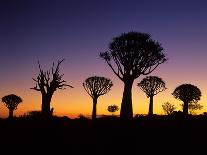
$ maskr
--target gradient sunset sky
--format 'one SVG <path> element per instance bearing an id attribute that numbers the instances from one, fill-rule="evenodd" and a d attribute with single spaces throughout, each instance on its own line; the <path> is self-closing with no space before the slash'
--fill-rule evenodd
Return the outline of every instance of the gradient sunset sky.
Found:
<path id="1" fill-rule="evenodd" d="M 153 39 L 159 41 L 165 50 L 166 54 L 169 59 L 167 63 L 160 65 L 151 75 L 155 75 L 161 77 L 166 83 L 167 90 L 154 97 L 154 113 L 159 114 L 163 114 L 161 104 L 167 101 L 174 103 L 178 111 L 182 102 L 173 98 L 172 93 L 177 86 L 184 83 L 190 83 L 199 87 L 202 92 L 202 97 L 199 102 L 205 107 L 199 113 L 207 111 L 207 73 L 206 69 L 207 65 L 207 2 L 203 0 L 111 0 L 21 0 L 0 0 L 0 97 L 13 93 L 21 97 L 23 101 L 14 113 L 17 116 L 29 111 L 41 109 L 41 93 L 30 89 L 35 85 L 33 80 L 38 74 L 38 68 L 37 61 L 39 60 L 43 69 L 48 69 L 52 66 L 52 62 L 57 62 L 58 59 L 66 58 L 61 67 L 61 72 L 65 74 L 64 79 L 71 85 L 75 87 L 73 89 L 59 90 L 55 92 L 51 104 L 54 109 L 54 113 L 59 116 L 65 115 L 70 117 L 81 114 L 90 115 L 92 110 L 92 99 L 85 91 L 82 85 L 83 81 L 87 78 L 95 75 L 108 77 L 113 81 L 114 85 L 109 93 L 99 98 L 97 108 L 97 115 L 108 114 L 107 105 L 116 104 L 120 107 L 123 90 L 123 83 L 113 74 L 111 70 L 103 60 L 99 58 L 99 53 L 108 50 L 108 45 L 112 38 L 122 33 L 131 31 L 146 32 L 151 34 Z M 141 81 L 144 75 L 135 80 L 133 90 L 133 106 L 134 114 L 146 114 L 148 111 L 149 100 L 143 92 L 137 87 L 137 83 Z M 0 105 L 0 117 L 7 117 L 8 111 L 2 103 Z"/>

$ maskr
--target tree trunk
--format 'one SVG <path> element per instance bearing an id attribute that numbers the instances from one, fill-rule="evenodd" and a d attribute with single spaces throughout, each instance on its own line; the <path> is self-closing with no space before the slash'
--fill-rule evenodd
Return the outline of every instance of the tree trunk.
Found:
<path id="1" fill-rule="evenodd" d="M 97 99 L 99 98 L 94 97 L 93 100 L 93 105 L 92 116 L 92 120 L 96 120 L 96 111 Z"/>
<path id="2" fill-rule="evenodd" d="M 125 82 L 124 83 L 124 90 L 122 100 L 120 114 L 120 118 L 124 120 L 129 120 L 133 118 L 133 114 L 132 101 L 132 89 L 133 81 L 135 80 L 129 80 Z"/>
<path id="3" fill-rule="evenodd" d="M 13 118 L 13 109 L 9 109 L 9 117 L 10 119 Z"/>
<path id="4" fill-rule="evenodd" d="M 150 100 L 149 107 L 148 115 L 151 116 L 153 115 L 153 96 L 150 96 Z"/>
<path id="5" fill-rule="evenodd" d="M 184 102 L 183 109 L 183 113 L 186 117 L 188 114 L 188 102 Z"/>
<path id="6" fill-rule="evenodd" d="M 50 104 L 52 97 L 52 95 L 44 94 L 46 95 L 42 95 L 42 113 L 44 117 L 50 117 L 51 113 L 50 115 Z"/>

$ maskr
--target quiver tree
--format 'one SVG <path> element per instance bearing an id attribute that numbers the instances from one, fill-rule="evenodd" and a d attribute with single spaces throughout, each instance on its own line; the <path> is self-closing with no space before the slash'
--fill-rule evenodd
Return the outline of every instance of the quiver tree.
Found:
<path id="1" fill-rule="evenodd" d="M 166 90 L 165 83 L 162 79 L 156 76 L 147 76 L 147 77 L 143 79 L 139 84 L 138 82 L 138 88 L 139 86 L 141 90 L 146 93 L 147 97 L 150 98 L 149 108 L 148 115 L 153 115 L 153 97 L 159 93 L 165 90 Z"/>
<path id="2" fill-rule="evenodd" d="M 67 87 L 74 88 L 70 85 L 66 84 L 66 81 L 62 79 L 64 74 L 60 74 L 60 65 L 64 60 L 58 61 L 56 68 L 54 63 L 54 61 L 51 69 L 46 71 L 42 70 L 42 69 L 38 60 L 39 70 L 39 74 L 36 79 L 32 79 L 36 82 L 36 86 L 30 89 L 33 89 L 37 91 L 40 91 L 42 95 L 42 113 L 44 117 L 48 117 L 51 116 L 53 109 L 54 108 L 50 109 L 50 105 L 52 97 L 54 93 L 57 89 L 64 89 Z"/>
<path id="3" fill-rule="evenodd" d="M 92 116 L 92 120 L 95 120 L 96 118 L 96 109 L 97 101 L 98 97 L 107 93 L 108 93 L 113 85 L 112 81 L 110 79 L 103 77 L 94 76 L 92 77 L 87 78 L 83 84 L 83 86 L 86 91 L 91 97 L 93 100 L 93 105 Z"/>
<path id="4" fill-rule="evenodd" d="M 200 100 L 201 96 L 201 92 L 199 88 L 193 85 L 189 84 L 183 84 L 179 86 L 174 90 L 175 91 L 171 94 L 177 99 L 183 101 L 183 112 L 186 117 L 188 114 L 189 105 L 193 103 L 197 103 Z"/>
<path id="5" fill-rule="evenodd" d="M 109 45 L 109 50 L 100 54 L 100 57 L 103 58 L 114 73 L 124 84 L 124 88 L 121 106 L 120 115 L 121 119 L 130 119 L 133 117 L 132 100 L 132 86 L 135 79 L 142 75 L 147 75 L 154 71 L 158 66 L 166 61 L 166 58 L 163 52 L 163 49 L 159 42 L 152 40 L 150 35 L 146 33 L 132 32 L 124 33 L 117 37 L 113 38 L 112 42 Z"/>
<path id="6" fill-rule="evenodd" d="M 2 98 L 2 101 L 8 109 L 9 111 L 9 118 L 13 118 L 13 111 L 17 109 L 17 106 L 20 105 L 18 104 L 22 102 L 22 100 L 19 96 L 12 94 L 5 96 Z"/>
<path id="7" fill-rule="evenodd" d="M 112 105 L 108 106 L 107 110 L 111 113 L 112 113 L 113 116 L 115 114 L 113 113 L 119 110 L 119 107 L 118 106 L 114 104 L 115 105 Z"/>

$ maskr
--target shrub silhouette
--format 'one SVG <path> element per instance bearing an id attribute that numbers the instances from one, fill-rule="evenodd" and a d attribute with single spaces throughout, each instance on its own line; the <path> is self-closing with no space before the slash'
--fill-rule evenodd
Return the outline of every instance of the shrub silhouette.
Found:
<path id="1" fill-rule="evenodd" d="M 183 101 L 183 112 L 185 116 L 188 115 L 189 104 L 196 103 L 200 100 L 201 96 L 201 92 L 199 88 L 193 85 L 189 84 L 183 84 L 179 86 L 174 90 L 174 92 L 172 94 L 175 98 L 180 100 Z"/>
<path id="2" fill-rule="evenodd" d="M 132 100 L 132 86 L 135 79 L 141 75 L 145 75 L 149 74 L 157 68 L 158 66 L 166 61 L 165 55 L 164 55 L 162 46 L 156 41 L 152 40 L 150 35 L 146 33 L 132 32 L 124 33 L 117 37 L 113 38 L 112 42 L 109 45 L 109 51 L 100 53 L 100 57 L 103 58 L 114 73 L 124 84 L 124 88 L 121 106 L 120 115 L 121 119 L 132 119 L 133 115 Z"/>
<path id="3" fill-rule="evenodd" d="M 118 106 L 114 104 L 115 105 L 112 105 L 108 106 L 107 110 L 111 113 L 112 113 L 113 116 L 115 114 L 113 113 L 119 110 L 119 107 Z"/>
<path id="4" fill-rule="evenodd" d="M 93 120 L 97 119 L 96 118 L 96 108 L 98 97 L 103 95 L 109 92 L 110 90 L 113 85 L 112 81 L 110 79 L 103 77 L 94 76 L 92 77 L 87 78 L 83 84 L 83 86 L 87 93 L 92 97 L 93 101 L 92 119 Z"/>
<path id="5" fill-rule="evenodd" d="M 153 97 L 159 93 L 165 90 L 166 90 L 165 83 L 162 79 L 156 76 L 147 76 L 147 77 L 143 79 L 139 84 L 138 82 L 138 88 L 139 86 L 141 90 L 146 93 L 147 97 L 151 98 L 150 99 L 149 108 L 148 115 L 153 115 Z"/>
<path id="6" fill-rule="evenodd" d="M 170 102 L 166 102 L 162 104 L 162 107 L 165 114 L 170 115 L 175 111 L 176 107 L 172 104 Z"/>
<path id="7" fill-rule="evenodd" d="M 54 93 L 57 89 L 63 89 L 66 87 L 74 88 L 70 85 L 66 84 L 66 80 L 62 80 L 64 74 L 61 75 L 59 72 L 60 72 L 60 65 L 64 60 L 59 61 L 55 69 L 55 67 L 54 61 L 51 70 L 44 71 L 42 70 L 39 62 L 38 61 L 39 67 L 39 74 L 36 79 L 32 79 L 36 82 L 36 86 L 30 89 L 33 89 L 37 91 L 40 91 L 42 95 L 42 113 L 44 117 L 48 117 L 52 115 L 53 109 L 50 109 L 50 104 L 52 97 Z"/>
<path id="8" fill-rule="evenodd" d="M 190 114 L 196 114 L 196 112 L 194 111 L 200 110 L 204 107 L 200 104 L 198 103 L 189 103 L 188 107 L 189 113 Z M 182 109 L 184 105 L 182 103 L 181 105 Z"/>
<path id="9" fill-rule="evenodd" d="M 2 101 L 9 110 L 9 118 L 13 118 L 13 111 L 17 109 L 17 106 L 20 105 L 18 104 L 22 102 L 22 100 L 19 96 L 12 94 L 8 95 L 7 95 L 2 98 Z"/>

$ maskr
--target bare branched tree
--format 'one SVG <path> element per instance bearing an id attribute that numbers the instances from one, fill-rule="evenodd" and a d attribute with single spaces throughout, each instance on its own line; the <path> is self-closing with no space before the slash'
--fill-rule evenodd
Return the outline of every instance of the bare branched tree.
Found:
<path id="1" fill-rule="evenodd" d="M 18 96 L 13 94 L 9 94 L 11 95 L 7 95 L 2 98 L 2 101 L 9 110 L 9 118 L 13 118 L 13 111 L 17 109 L 17 107 L 22 101 L 21 97 Z"/>
<path id="2" fill-rule="evenodd" d="M 94 76 L 92 77 L 87 78 L 83 84 L 83 86 L 87 93 L 92 97 L 93 101 L 92 119 L 93 120 L 97 119 L 96 118 L 96 109 L 97 101 L 98 97 L 103 95 L 109 92 L 111 88 L 113 85 L 112 81 L 110 79 L 103 77 Z"/>
<path id="3" fill-rule="evenodd" d="M 178 86 L 174 91 L 172 94 L 175 98 L 180 100 L 183 101 L 183 112 L 185 116 L 189 114 L 188 113 L 189 105 L 193 103 L 197 103 L 200 100 L 201 96 L 201 92 L 199 88 L 198 87 L 191 84 L 183 84 L 179 86 Z"/>
<path id="4" fill-rule="evenodd" d="M 152 40 L 150 35 L 146 33 L 132 32 L 124 33 L 117 37 L 113 38 L 113 40 L 110 44 L 107 52 L 100 53 L 100 57 L 104 59 L 108 65 L 119 79 L 124 82 L 124 89 L 121 107 L 120 114 L 121 119 L 130 119 L 133 117 L 132 98 L 132 86 L 135 79 L 142 75 L 147 75 L 156 69 L 159 65 L 163 63 L 167 60 L 163 52 L 163 49 L 159 42 Z"/>
<path id="5" fill-rule="evenodd" d="M 63 59 L 60 61 L 58 61 L 56 68 L 54 62 L 53 63 L 52 68 L 53 69 L 45 71 L 43 70 L 42 69 L 40 64 L 38 60 L 39 70 L 39 74 L 35 80 L 34 78 L 32 79 L 36 82 L 36 86 L 30 89 L 33 89 L 37 91 L 40 91 L 42 95 L 42 112 L 43 116 L 47 116 L 45 117 L 51 116 L 52 112 L 52 109 L 50 109 L 50 105 L 52 97 L 54 93 L 57 89 L 64 89 L 67 87 L 74 88 L 70 85 L 66 84 L 66 81 L 62 79 L 64 74 L 60 74 L 60 64 L 65 60 Z"/>
<path id="6" fill-rule="evenodd" d="M 156 76 L 147 76 L 147 77 L 143 79 L 139 84 L 138 82 L 138 85 L 142 91 L 146 93 L 147 97 L 151 98 L 150 99 L 149 108 L 148 115 L 153 115 L 153 97 L 159 93 L 165 90 L 166 90 L 165 83 L 162 79 Z"/>
<path id="7" fill-rule="evenodd" d="M 162 107 L 165 114 L 170 115 L 173 113 L 176 108 L 175 105 L 174 105 L 169 102 L 166 102 L 162 104 Z"/>

